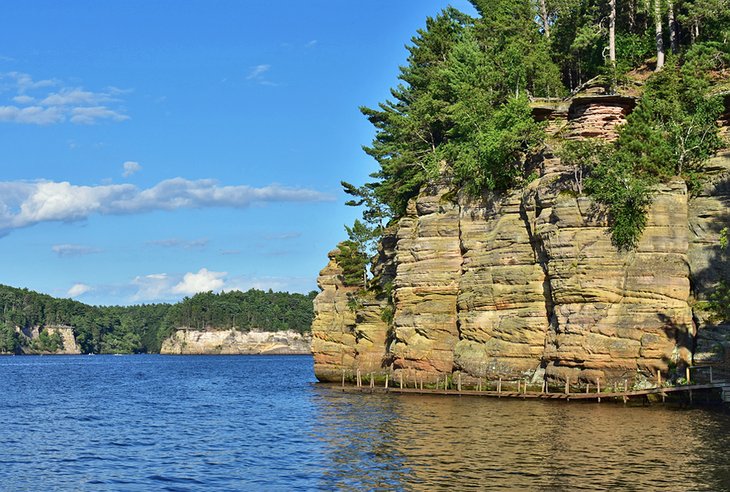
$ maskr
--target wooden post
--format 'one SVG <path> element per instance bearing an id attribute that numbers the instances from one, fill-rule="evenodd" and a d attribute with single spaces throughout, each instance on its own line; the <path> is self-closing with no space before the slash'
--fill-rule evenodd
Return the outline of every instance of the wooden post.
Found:
<path id="1" fill-rule="evenodd" d="M 658 370 L 657 373 L 657 386 L 660 387 L 662 386 L 662 382 L 661 371 Z"/>
<path id="2" fill-rule="evenodd" d="M 373 388 L 374 388 L 374 382 L 375 384 L 374 378 L 374 374 L 372 373 L 370 373 L 370 387 Z"/>
<path id="3" fill-rule="evenodd" d="M 527 379 L 525 379 L 524 384 L 524 394 L 528 393 L 527 392 L 527 387 L 528 383 Z"/>
<path id="4" fill-rule="evenodd" d="M 587 383 L 586 389 L 586 393 L 589 393 L 590 387 L 590 383 Z"/>
<path id="5" fill-rule="evenodd" d="M 600 378 L 597 378 L 597 392 L 600 396 L 601 389 L 600 386 Z M 601 399 L 599 395 L 597 402 L 598 401 L 599 404 L 601 401 Z"/>
<path id="6" fill-rule="evenodd" d="M 421 377 L 420 384 L 420 389 L 423 390 L 423 377 Z"/>
<path id="7" fill-rule="evenodd" d="M 518 378 L 517 383 L 517 393 L 520 393 L 521 389 L 521 382 Z"/>
<path id="8" fill-rule="evenodd" d="M 498 393 L 501 393 L 502 385 L 502 378 L 500 377 L 498 381 Z"/>
<path id="9" fill-rule="evenodd" d="M 628 388 L 627 379 L 625 379 L 624 382 L 624 392 L 628 392 Z"/>
<path id="10" fill-rule="evenodd" d="M 461 392 L 461 373 L 459 373 L 458 376 L 458 392 Z"/>
<path id="11" fill-rule="evenodd" d="M 400 389 L 403 389 L 403 376 L 402 372 L 399 372 L 400 385 Z"/>
<path id="12" fill-rule="evenodd" d="M 478 391 L 481 392 L 482 388 L 482 381 L 481 376 L 478 380 Z"/>
<path id="13" fill-rule="evenodd" d="M 342 373 L 342 388 L 346 387 L 345 386 L 345 371 L 343 368 Z"/>
<path id="14" fill-rule="evenodd" d="M 565 387 L 565 394 L 569 394 L 569 392 L 570 378 L 568 377 L 566 378 Z"/>
<path id="15" fill-rule="evenodd" d="M 388 389 L 389 377 L 388 373 L 387 375 L 386 373 L 385 381 L 385 385 L 384 385 L 386 389 Z"/>
<path id="16" fill-rule="evenodd" d="M 358 367 L 356 374 L 356 385 L 358 388 L 361 387 L 361 373 L 359 368 Z"/>
<path id="17" fill-rule="evenodd" d="M 690 368 L 688 365 L 686 368 L 686 381 L 689 386 L 690 384 Z"/>

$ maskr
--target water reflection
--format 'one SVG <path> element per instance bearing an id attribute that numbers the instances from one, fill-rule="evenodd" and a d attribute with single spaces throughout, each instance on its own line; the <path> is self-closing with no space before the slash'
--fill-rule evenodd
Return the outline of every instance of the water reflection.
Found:
<path id="1" fill-rule="evenodd" d="M 730 420 L 723 412 L 698 409 L 680 410 L 659 406 L 631 408 L 615 404 L 588 404 L 404 395 L 372 395 L 344 394 L 328 388 L 316 387 L 317 438 L 322 442 L 328 468 L 323 477 L 321 488 L 426 490 L 456 488 L 518 490 L 730 490 L 730 457 L 726 451 Z"/>

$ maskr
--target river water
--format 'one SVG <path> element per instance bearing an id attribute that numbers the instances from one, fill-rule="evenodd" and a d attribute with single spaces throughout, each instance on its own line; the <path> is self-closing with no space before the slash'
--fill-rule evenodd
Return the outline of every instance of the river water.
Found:
<path id="1" fill-rule="evenodd" d="M 730 490 L 730 416 L 722 410 L 624 406 L 620 404 L 500 400 L 466 397 L 346 394 L 314 383 L 311 356 L 215 356 L 211 357 L 139 355 L 133 356 L 0 357 L 0 490 L 177 491 L 214 490 L 572 490 Z"/>

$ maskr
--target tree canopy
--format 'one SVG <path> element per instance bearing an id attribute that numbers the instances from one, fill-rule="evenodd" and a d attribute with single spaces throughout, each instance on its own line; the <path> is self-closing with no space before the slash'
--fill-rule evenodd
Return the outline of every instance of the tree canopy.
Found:
<path id="1" fill-rule="evenodd" d="M 692 185 L 701 178 L 702 162 L 721 145 L 714 123 L 721 107 L 717 98 L 707 96 L 712 74 L 730 67 L 730 0 L 646 0 L 471 0 L 479 15 L 474 18 L 450 7 L 427 20 L 409 43 L 406 64 L 400 68 L 399 82 L 391 91 L 391 97 L 374 108 L 360 108 L 376 130 L 373 142 L 363 149 L 380 164 L 371 181 L 359 187 L 344 182 L 345 191 L 356 198 L 347 204 L 364 207 L 363 218 L 374 238 L 383 230 L 383 223 L 404 216 L 408 202 L 427 184 L 439 180 L 473 195 L 511 190 L 531 178 L 530 156 L 539 153 L 546 138 L 543 126 L 533 120 L 529 102 L 535 98 L 561 98 L 581 90 L 588 81 L 604 86 L 609 93 L 625 87 L 636 92 L 636 71 L 657 70 L 640 90 L 644 96 L 614 145 L 592 145 L 587 153 L 569 149 L 577 160 L 592 164 L 580 167 L 579 187 L 609 207 L 614 241 L 621 248 L 634 247 L 645 223 L 652 185 L 678 175 Z M 351 238 L 345 246 L 351 261 L 368 250 Z"/>

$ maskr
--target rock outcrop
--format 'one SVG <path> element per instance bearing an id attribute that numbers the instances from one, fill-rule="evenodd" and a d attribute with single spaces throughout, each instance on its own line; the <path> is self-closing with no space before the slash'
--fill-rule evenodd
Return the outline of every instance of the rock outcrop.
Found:
<path id="1" fill-rule="evenodd" d="M 651 379 L 697 360 L 730 362 L 730 327 L 714 326 L 702 314 L 698 304 L 721 278 L 730 279 L 729 259 L 719 257 L 719 230 L 730 223 L 730 154 L 719 155 L 711 163 L 715 177 L 697 196 L 691 196 L 682 180 L 658 187 L 649 210 L 647 226 L 635 251 L 618 251 L 611 242 L 605 210 L 584 196 L 576 195 L 573 172 L 547 152 L 539 168 L 540 177 L 521 190 L 475 200 L 454 192 L 446 185 L 431 185 L 410 202 L 405 216 L 397 224 L 388 262 L 394 273 L 391 304 L 380 299 L 354 303 L 358 289 L 344 286 L 334 253 L 318 279 L 322 291 L 315 300 L 314 343 L 315 374 L 321 381 L 338 381 L 359 371 L 419 378 L 428 381 L 457 372 L 465 379 L 527 377 L 537 380 L 585 382 Z M 615 128 L 636 103 L 630 97 L 594 96 L 574 100 L 570 106 L 545 103 L 534 112 L 556 128 L 566 128 L 568 138 L 615 138 Z M 391 309 L 392 317 L 378 315 Z M 368 294 L 377 297 L 377 287 Z"/>
<path id="2" fill-rule="evenodd" d="M 16 328 L 17 333 L 21 339 L 21 351 L 25 354 L 48 354 L 71 355 L 77 355 L 81 353 L 80 347 L 78 345 L 72 327 L 59 325 L 50 325 L 43 327 L 35 326 L 22 329 Z M 61 346 L 55 351 L 51 352 L 44 347 L 38 344 L 41 337 L 41 332 L 45 332 L 45 336 L 53 337 L 57 334 L 61 342 Z"/>
<path id="3" fill-rule="evenodd" d="M 236 330 L 214 330 L 206 331 L 200 330 L 178 329 L 172 336 L 162 342 L 161 353 L 169 355 L 210 355 L 297 354 L 311 354 L 311 338 L 294 331 L 270 332 L 262 332 L 258 331 L 244 332 Z"/>

